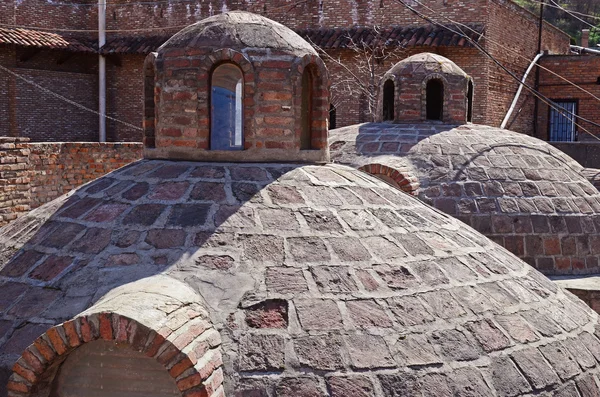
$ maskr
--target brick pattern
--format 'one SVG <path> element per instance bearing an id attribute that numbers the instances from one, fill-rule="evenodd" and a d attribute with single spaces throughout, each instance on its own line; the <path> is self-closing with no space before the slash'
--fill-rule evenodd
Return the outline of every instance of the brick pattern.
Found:
<path id="1" fill-rule="evenodd" d="M 597 97 L 600 97 L 600 58 L 596 56 L 548 56 L 541 59 L 540 64 L 576 84 Z M 598 101 L 592 96 L 574 87 L 558 77 L 545 70 L 540 70 L 540 92 L 553 100 L 577 100 L 577 115 L 600 124 L 600 118 L 597 106 Z M 549 106 L 540 102 L 540 110 L 538 114 L 539 138 L 549 140 Z M 600 128 L 581 121 L 575 121 L 590 133 L 577 126 L 578 140 L 596 142 L 595 138 L 589 134 L 600 135 Z"/>
<path id="2" fill-rule="evenodd" d="M 68 192 L 83 184 L 87 183 L 141 158 L 142 154 L 142 146 L 137 143 L 40 143 L 33 143 L 27 146 L 30 150 L 31 207 L 35 208 L 54 199 L 59 196 Z"/>
<path id="3" fill-rule="evenodd" d="M 264 37 L 254 37 L 253 25 L 262 32 L 268 32 L 274 22 L 251 14 L 235 13 L 235 18 L 246 18 L 248 23 L 232 22 L 227 13 L 205 24 L 219 24 L 229 38 L 228 48 L 214 50 L 212 42 L 208 45 L 204 44 L 210 37 L 188 44 L 183 38 L 173 44 L 169 41 L 160 50 L 155 61 L 156 79 L 155 93 L 156 123 L 155 152 L 159 158 L 173 158 L 176 152 L 185 159 L 213 159 L 228 160 L 244 158 L 251 161 L 272 160 L 278 151 L 280 161 L 306 160 L 323 161 L 327 142 L 327 119 L 329 111 L 329 84 L 327 71 L 323 63 L 308 43 L 304 42 L 292 32 L 286 29 L 280 40 L 274 48 L 262 48 Z M 211 73 L 218 64 L 227 62 L 237 64 L 243 73 L 243 107 L 244 153 L 227 152 L 214 154 L 210 152 L 210 105 Z M 301 150 L 302 118 L 302 77 L 305 72 L 312 74 L 310 124 L 311 150 Z M 234 25 L 245 38 L 243 42 L 232 34 Z M 195 28 L 203 38 L 204 24 L 198 24 Z"/>
<path id="4" fill-rule="evenodd" d="M 410 174 L 410 170 L 407 168 L 394 168 L 394 166 L 389 166 L 384 164 L 374 163 L 357 168 L 360 170 L 380 178 L 386 181 L 391 182 L 403 191 L 415 195 L 417 194 L 420 185 L 417 177 Z"/>
<path id="5" fill-rule="evenodd" d="M 50 201 L 82 185 L 141 158 L 142 154 L 141 144 L 81 143 L 30 143 L 28 138 L 16 138 L 0 137 L 0 182 L 3 186 L 0 198 L 0 225 L 4 225 L 13 220 L 19 215 Z"/>
<path id="6" fill-rule="evenodd" d="M 155 359 L 175 381 L 178 389 L 183 395 L 214 397 L 223 395 L 223 381 L 221 343 L 219 334 L 212 325 L 204 307 L 193 301 L 181 301 L 181 293 L 169 297 L 169 290 L 156 291 L 156 286 L 148 288 L 146 279 L 139 288 L 135 282 L 117 292 L 113 291 L 110 300 L 101 301 L 82 314 L 49 329 L 34 340 L 23 352 L 13 367 L 13 373 L 7 384 L 8 397 L 32 395 L 49 388 L 60 364 L 69 354 L 82 345 L 98 340 L 111 341 L 127 344 L 133 350 Z M 159 277 L 155 282 L 163 287 L 180 288 L 188 288 L 175 281 L 167 281 Z M 140 299 L 138 314 L 122 307 L 124 303 Z"/>
<path id="7" fill-rule="evenodd" d="M 500 247 L 472 229 L 371 176 L 341 165 L 313 166 L 171 162 L 139 161 L 21 218 L 0 233 L 3 252 L 20 251 L 0 264 L 0 322 L 10 320 L 0 350 L 7 357 L 15 357 L 42 333 L 34 325 L 44 327 L 76 316 L 84 309 L 69 302 L 90 300 L 131 281 L 162 273 L 187 282 L 204 297 L 215 302 L 211 315 L 224 320 L 221 333 L 226 384 L 239 395 L 316 396 L 392 396 L 400 389 L 408 395 L 523 395 L 540 391 L 556 393 L 563 388 L 593 387 L 597 377 L 600 342 L 593 333 L 598 317 L 587 306 Z M 43 273 L 42 281 L 32 278 L 36 269 L 52 256 L 69 257 L 61 272 Z M 24 318 L 33 323 L 25 329 L 14 328 Z M 105 328 L 105 333 L 119 334 L 115 326 Z"/>
<path id="8" fill-rule="evenodd" d="M 442 121 L 448 124 L 464 124 L 467 120 L 467 90 L 470 77 L 453 62 L 446 58 L 433 53 L 421 53 L 402 60 L 391 68 L 382 78 L 380 82 L 377 121 L 381 122 L 383 118 L 383 85 L 388 81 L 392 81 L 395 87 L 394 100 L 394 122 L 418 122 L 427 120 L 427 86 L 431 80 L 438 80 L 443 85 L 443 102 Z"/>
<path id="9" fill-rule="evenodd" d="M 359 168 L 366 162 L 377 162 L 379 157 L 386 159 L 391 155 L 405 167 L 414 169 L 421 186 L 419 194 L 424 201 L 470 225 L 546 274 L 582 274 L 598 272 L 600 249 L 598 244 L 600 197 L 597 189 L 582 175 L 583 167 L 563 153 L 544 142 L 510 131 L 470 124 L 458 127 L 422 124 L 410 125 L 368 124 L 357 127 L 350 127 L 334 130 L 330 140 L 333 160 Z M 389 147 L 401 149 L 390 152 Z"/>
<path id="10" fill-rule="evenodd" d="M 0 226 L 3 226 L 9 222 L 17 218 L 18 215 L 30 210 L 30 186 L 29 163 L 29 147 L 27 138 L 16 138 L 0 137 L 0 215 Z"/>

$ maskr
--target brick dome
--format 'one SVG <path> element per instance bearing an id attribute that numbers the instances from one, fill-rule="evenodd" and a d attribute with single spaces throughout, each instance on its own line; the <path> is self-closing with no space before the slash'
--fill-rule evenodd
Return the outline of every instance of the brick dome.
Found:
<path id="1" fill-rule="evenodd" d="M 163 159 L 246 162 L 293 161 L 319 163 L 328 161 L 327 136 L 327 119 L 329 112 L 329 79 L 324 63 L 309 44 L 287 27 L 258 15 L 235 11 L 208 18 L 181 30 L 147 58 L 144 66 L 145 80 L 144 138 L 146 158 Z"/>
<path id="2" fill-rule="evenodd" d="M 551 394 L 596 391 L 600 342 L 594 333 L 598 316 L 571 294 L 555 286 L 541 274 L 472 229 L 371 176 L 342 165 L 245 164 L 201 163 L 145 160 L 109 174 L 23 216 L 0 231 L 0 340 L 1 374 L 11 374 L 8 386 L 11 396 L 44 395 L 51 389 L 74 394 L 81 383 L 90 390 L 105 387 L 102 379 L 86 368 L 118 368 L 123 359 L 139 370 L 111 372 L 120 382 L 110 382 L 110 395 L 124 395 L 121 386 L 165 390 L 163 395 L 246 396 L 392 396 L 399 395 L 472 396 L 514 396 L 542 392 Z M 147 369 L 165 368 L 161 376 L 143 377 Z M 79 383 L 68 376 L 79 368 L 83 380 Z"/>
<path id="3" fill-rule="evenodd" d="M 449 124 L 463 124 L 471 121 L 473 100 L 473 83 L 471 78 L 457 65 L 452 61 L 440 55 L 429 53 L 419 53 L 403 60 L 394 65 L 382 78 L 380 82 L 378 109 L 378 121 L 411 122 L 430 120 L 440 121 Z"/>
<path id="4" fill-rule="evenodd" d="M 364 169 L 375 164 L 388 165 L 391 170 L 398 170 L 396 179 L 401 182 L 407 180 L 420 187 L 419 196 L 426 202 L 458 218 L 505 247 L 544 273 L 548 275 L 598 273 L 600 253 L 600 193 L 581 173 L 584 169 L 577 162 L 544 141 L 521 134 L 496 128 L 470 124 L 458 127 L 429 124 L 401 125 L 367 124 L 335 130 L 331 139 L 332 157 L 334 161 Z"/>

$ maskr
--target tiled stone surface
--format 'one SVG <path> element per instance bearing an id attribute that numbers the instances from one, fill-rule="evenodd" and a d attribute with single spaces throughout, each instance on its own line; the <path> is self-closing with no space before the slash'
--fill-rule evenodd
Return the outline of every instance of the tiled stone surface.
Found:
<path id="1" fill-rule="evenodd" d="M 395 169 L 404 176 L 420 184 L 419 197 L 424 201 L 470 225 L 547 275 L 569 274 L 587 274 L 600 272 L 600 194 L 584 175 L 585 171 L 577 162 L 545 142 L 525 135 L 491 127 L 470 124 L 457 127 L 438 124 L 379 124 L 373 123 L 334 129 L 329 139 L 333 161 L 371 172 L 370 164 L 378 164 Z M 384 149 L 389 142 L 401 143 L 400 148 L 392 153 Z M 401 149 L 406 145 L 412 145 L 408 150 Z"/>
<path id="2" fill-rule="evenodd" d="M 142 161 L 110 175 L 110 182 L 89 191 L 84 187 L 21 218 L 0 230 L 0 245 L 15 253 L 0 261 L 0 355 L 7 366 L 17 359 L 21 348 L 46 329 L 94 303 L 118 286 L 164 273 L 187 283 L 205 298 L 222 339 L 226 395 L 295 396 L 386 396 L 403 395 L 516 396 L 531 393 L 577 390 L 594 391 L 600 357 L 600 332 L 594 333 L 598 315 L 511 254 L 463 224 L 376 179 L 345 166 L 333 165 L 318 166 L 203 164 L 180 162 Z M 122 194 L 107 195 L 105 191 L 126 183 L 146 186 L 136 200 Z M 163 185 L 189 186 L 172 194 Z M 243 184 L 248 196 L 237 195 L 235 185 Z M 98 211 L 88 219 L 94 209 L 119 207 L 119 211 Z M 213 194 L 203 188 L 216 187 Z"/>

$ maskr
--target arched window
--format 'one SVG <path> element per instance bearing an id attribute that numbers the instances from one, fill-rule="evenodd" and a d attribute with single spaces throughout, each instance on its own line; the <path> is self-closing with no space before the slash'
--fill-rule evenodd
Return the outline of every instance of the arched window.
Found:
<path id="1" fill-rule="evenodd" d="M 145 147 L 150 148 L 155 148 L 155 129 L 156 125 L 155 112 L 155 99 L 154 95 L 155 77 L 155 72 L 154 65 L 151 64 L 147 64 L 144 73 L 144 112 L 143 127 L 144 131 L 143 142 Z"/>
<path id="2" fill-rule="evenodd" d="M 314 80 L 312 71 L 309 64 L 304 70 L 302 77 L 302 91 L 301 114 L 301 121 L 302 125 L 300 145 L 300 150 L 307 150 L 311 148 L 312 111 L 313 84 Z"/>
<path id="3" fill-rule="evenodd" d="M 426 91 L 426 118 L 429 120 L 442 120 L 443 116 L 444 88 L 442 81 L 438 79 L 433 79 L 427 82 Z"/>
<path id="4" fill-rule="evenodd" d="M 227 63 L 218 66 L 212 73 L 211 78 L 211 123 L 210 146 L 211 150 L 242 150 L 244 145 L 243 138 L 243 76 L 242 71 L 235 65 Z"/>
<path id="5" fill-rule="evenodd" d="M 394 120 L 394 104 L 395 86 L 393 80 L 387 80 L 384 85 L 383 90 L 383 121 L 387 121 Z"/>
<path id="6" fill-rule="evenodd" d="M 472 122 L 473 116 L 473 102 L 474 88 L 473 83 L 470 79 L 468 82 L 467 101 L 467 122 Z"/>
<path id="7" fill-rule="evenodd" d="M 336 127 L 336 109 L 334 105 L 332 104 L 330 104 L 329 115 L 329 129 L 335 129 Z"/>

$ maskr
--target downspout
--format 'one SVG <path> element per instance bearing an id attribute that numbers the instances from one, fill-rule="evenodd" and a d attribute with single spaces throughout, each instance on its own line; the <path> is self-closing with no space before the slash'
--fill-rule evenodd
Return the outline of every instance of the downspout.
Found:
<path id="1" fill-rule="evenodd" d="M 527 69 L 522 79 L 518 89 L 511 105 L 501 125 L 502 129 L 506 128 L 506 126 L 518 102 L 521 93 L 528 76 L 531 71 L 536 64 L 539 59 L 543 56 L 543 53 L 539 53 L 533 60 Z"/>
<path id="2" fill-rule="evenodd" d="M 106 142 L 106 120 L 105 116 L 106 112 L 106 58 L 101 54 L 99 54 L 99 101 L 99 142 Z M 106 41 L 106 0 L 98 0 L 98 36 L 99 50 L 103 47 Z"/>
<path id="3" fill-rule="evenodd" d="M 545 0 L 541 0 L 540 4 L 539 27 L 538 35 L 537 52 L 538 54 L 542 53 L 542 38 L 543 32 L 544 12 Z M 539 99 L 536 95 L 534 98 L 533 131 L 533 136 L 538 138 L 538 121 L 539 103 Z M 540 68 L 538 67 L 536 70 L 535 76 L 534 87 L 535 93 L 537 93 L 539 89 Z"/>

